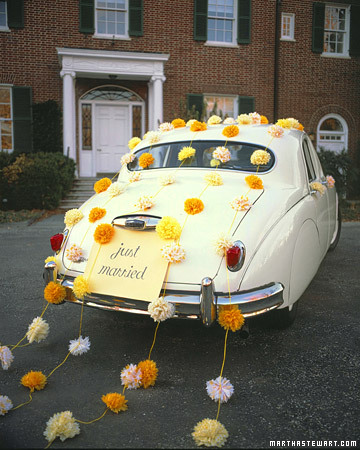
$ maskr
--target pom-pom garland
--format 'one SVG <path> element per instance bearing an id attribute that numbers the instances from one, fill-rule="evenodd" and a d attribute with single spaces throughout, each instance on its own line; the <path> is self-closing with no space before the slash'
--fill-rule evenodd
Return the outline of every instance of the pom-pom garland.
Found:
<path id="1" fill-rule="evenodd" d="M 175 176 L 171 174 L 167 174 L 169 175 L 164 175 L 159 178 L 159 183 L 163 186 L 169 185 L 174 183 L 175 181 Z"/>
<path id="2" fill-rule="evenodd" d="M 83 251 L 80 247 L 75 244 L 72 244 L 66 251 L 66 258 L 71 261 L 76 262 L 80 262 L 84 260 Z"/>
<path id="3" fill-rule="evenodd" d="M 121 411 L 125 411 L 128 409 L 127 402 L 124 395 L 117 393 L 109 393 L 107 394 L 102 396 L 102 400 L 111 411 L 117 414 Z"/>
<path id="4" fill-rule="evenodd" d="M 0 346 L 0 359 L 3 371 L 4 370 L 8 370 L 11 364 L 14 359 L 14 357 L 10 349 L 6 346 Z"/>
<path id="5" fill-rule="evenodd" d="M 180 151 L 178 155 L 178 160 L 181 161 L 186 160 L 184 159 L 190 158 L 194 156 L 196 152 L 196 149 L 190 146 L 186 146 L 188 147 L 183 147 Z"/>
<path id="6" fill-rule="evenodd" d="M 130 163 L 135 160 L 135 155 L 132 153 L 125 153 L 121 158 L 121 166 L 126 165 Z"/>
<path id="7" fill-rule="evenodd" d="M 181 227 L 178 221 L 174 218 L 170 216 L 164 216 L 159 222 L 156 226 L 156 231 L 160 238 L 164 240 L 172 239 L 176 240 L 180 238 L 181 232 Z"/>
<path id="8" fill-rule="evenodd" d="M 210 185 L 214 186 L 218 186 L 223 185 L 223 180 L 220 174 L 216 172 L 209 172 L 211 173 L 207 173 L 204 177 L 205 182 L 206 182 Z"/>
<path id="9" fill-rule="evenodd" d="M 231 155 L 229 150 L 225 147 L 221 146 L 219 146 L 213 151 L 212 156 L 212 157 L 216 159 L 222 161 L 220 162 L 225 163 L 227 162 L 231 159 Z"/>
<path id="10" fill-rule="evenodd" d="M 129 182 L 132 183 L 139 181 L 140 181 L 141 177 L 141 172 L 137 171 L 133 171 L 129 177 Z"/>
<path id="11" fill-rule="evenodd" d="M 168 261 L 170 263 L 179 263 L 185 260 L 185 251 L 180 244 L 176 243 L 172 242 L 174 243 L 167 244 L 163 247 L 161 249 L 161 253 L 162 257 Z"/>
<path id="12" fill-rule="evenodd" d="M 182 128 L 186 126 L 186 124 L 184 120 L 180 118 L 176 118 L 178 119 L 174 119 L 171 123 L 175 129 L 178 128 Z"/>
<path id="13" fill-rule="evenodd" d="M 151 165 L 154 161 L 155 160 L 153 156 L 149 153 L 143 153 L 139 158 L 139 166 L 145 169 Z"/>
<path id="14" fill-rule="evenodd" d="M 69 347 L 69 351 L 70 351 L 72 355 L 76 356 L 81 355 L 89 351 L 91 343 L 90 342 L 89 337 L 82 338 L 82 336 L 80 336 L 80 337 L 74 340 L 70 340 Z"/>
<path id="15" fill-rule="evenodd" d="M 156 131 L 148 131 L 144 136 L 144 138 L 148 143 L 153 144 L 157 143 L 160 141 L 161 137 L 161 133 Z"/>
<path id="16" fill-rule="evenodd" d="M 253 122 L 252 121 L 251 117 L 247 114 L 242 114 L 238 116 L 236 120 L 240 125 L 249 125 Z"/>
<path id="17" fill-rule="evenodd" d="M 216 115 L 212 115 L 208 120 L 207 123 L 209 125 L 215 125 L 220 124 L 222 120 L 221 117 L 220 117 Z"/>
<path id="18" fill-rule="evenodd" d="M 125 387 L 125 388 L 130 390 L 139 388 L 141 385 L 142 374 L 141 369 L 139 369 L 136 365 L 132 364 L 130 364 L 125 367 L 121 372 L 120 379 L 121 377 L 121 382 Z"/>
<path id="19" fill-rule="evenodd" d="M 31 371 L 22 377 L 21 382 L 22 385 L 29 388 L 31 393 L 36 389 L 37 390 L 41 390 L 45 388 L 46 382 L 46 376 L 40 371 Z"/>
<path id="20" fill-rule="evenodd" d="M 210 419 L 206 418 L 197 424 L 194 429 L 192 436 L 197 446 L 216 447 L 222 447 L 225 443 L 229 435 L 226 429 L 221 423 L 214 419 Z"/>
<path id="21" fill-rule="evenodd" d="M 261 122 L 261 115 L 256 112 L 252 112 L 254 113 L 249 113 L 250 121 L 251 119 L 251 124 L 255 125 L 259 125 Z"/>
<path id="22" fill-rule="evenodd" d="M 220 233 L 218 237 L 214 242 L 214 248 L 216 253 L 220 256 L 224 256 L 227 250 L 234 246 L 233 241 L 230 236 L 227 235 L 227 233 Z"/>
<path id="23" fill-rule="evenodd" d="M 315 182 L 317 181 L 310 183 L 310 187 L 311 189 L 319 192 L 322 197 L 326 191 L 326 186 L 319 182 Z"/>
<path id="24" fill-rule="evenodd" d="M 155 382 L 157 378 L 158 372 L 158 370 L 155 362 L 149 359 L 141 361 L 137 366 L 141 370 L 142 374 L 142 379 L 141 386 L 146 389 L 147 388 L 155 385 Z"/>
<path id="25" fill-rule="evenodd" d="M 140 197 L 134 205 L 137 209 L 142 210 L 144 211 L 153 207 L 154 206 L 154 202 L 151 196 L 144 195 Z"/>
<path id="26" fill-rule="evenodd" d="M 0 415 L 3 416 L 11 409 L 12 409 L 13 405 L 11 401 L 8 396 L 6 396 L 0 395 Z"/>
<path id="27" fill-rule="evenodd" d="M 50 303 L 55 304 L 59 304 L 65 299 L 66 295 L 66 291 L 64 287 L 58 283 L 51 281 L 46 286 L 44 290 L 44 298 Z"/>
<path id="28" fill-rule="evenodd" d="M 96 229 L 94 235 L 94 241 L 100 244 L 106 244 L 110 242 L 115 232 L 113 227 L 109 224 L 104 223 L 106 224 L 102 224 L 98 225 Z"/>
<path id="29" fill-rule="evenodd" d="M 230 202 L 230 206 L 235 210 L 238 211 L 242 211 L 250 209 L 252 205 L 250 202 L 248 197 L 246 196 L 244 196 L 236 197 L 236 198 Z"/>
<path id="30" fill-rule="evenodd" d="M 174 128 L 173 124 L 168 122 L 164 122 L 159 125 L 159 131 L 162 132 L 168 132 L 174 130 Z"/>
<path id="31" fill-rule="evenodd" d="M 73 292 L 74 294 L 77 298 L 82 300 L 85 296 L 91 293 L 89 286 L 88 280 L 83 275 L 79 275 L 74 279 L 73 286 Z"/>
<path id="32" fill-rule="evenodd" d="M 245 180 L 248 185 L 251 189 L 263 189 L 263 183 L 261 179 L 258 176 L 254 175 L 250 175 L 245 177 Z"/>
<path id="33" fill-rule="evenodd" d="M 195 132 L 200 131 L 204 131 L 208 128 L 207 127 L 206 123 L 195 120 L 190 126 L 190 131 Z"/>
<path id="34" fill-rule="evenodd" d="M 234 391 L 233 386 L 227 378 L 219 376 L 214 380 L 207 381 L 206 385 L 206 389 L 208 394 L 212 400 L 219 401 L 222 403 L 227 402 L 232 395 Z"/>
<path id="35" fill-rule="evenodd" d="M 264 165 L 269 163 L 271 157 L 270 153 L 264 150 L 255 150 L 252 154 L 250 158 L 251 163 L 254 165 Z"/>
<path id="36" fill-rule="evenodd" d="M 196 119 L 191 119 L 186 122 L 186 127 L 191 127 L 191 126 L 195 121 L 196 123 Z"/>
<path id="37" fill-rule="evenodd" d="M 47 322 L 43 319 L 40 317 L 36 317 L 29 326 L 26 335 L 27 338 L 29 343 L 36 342 L 38 343 L 46 339 L 49 333 L 49 326 Z"/>
<path id="38" fill-rule="evenodd" d="M 90 223 L 93 223 L 102 218 L 106 215 L 106 209 L 97 207 L 93 207 L 95 208 L 92 208 L 89 214 L 89 218 L 88 219 Z"/>
<path id="39" fill-rule="evenodd" d="M 327 175 L 326 177 L 327 185 L 329 188 L 333 188 L 335 185 L 335 180 L 331 175 Z"/>
<path id="40" fill-rule="evenodd" d="M 218 320 L 219 324 L 226 330 L 230 330 L 234 332 L 240 330 L 245 322 L 244 316 L 242 314 L 237 305 L 233 305 L 222 305 L 219 307 Z"/>
<path id="41" fill-rule="evenodd" d="M 201 199 L 197 198 L 190 198 L 185 201 L 184 206 L 184 210 L 187 214 L 191 215 L 195 215 L 201 213 L 204 209 L 204 205 Z"/>
<path id="42" fill-rule="evenodd" d="M 67 227 L 71 227 L 77 224 L 84 216 L 82 212 L 78 209 L 74 208 L 75 209 L 71 209 L 65 213 L 64 222 L 65 223 Z"/>
<path id="43" fill-rule="evenodd" d="M 225 137 L 230 138 L 236 137 L 239 133 L 239 129 L 238 126 L 234 125 L 229 125 L 223 129 L 222 133 Z"/>
<path id="44" fill-rule="evenodd" d="M 43 433 L 48 442 L 53 442 L 58 436 L 62 442 L 69 438 L 73 438 L 80 433 L 80 429 L 79 425 L 75 420 L 70 411 L 65 411 L 58 413 L 54 414 L 47 422 L 45 431 Z"/>
<path id="45" fill-rule="evenodd" d="M 170 303 L 161 297 L 158 298 L 150 302 L 148 306 L 148 310 L 152 319 L 157 322 L 165 321 L 173 316 L 175 312 L 175 306 L 171 303 Z"/>
<path id="46" fill-rule="evenodd" d="M 97 194 L 106 191 L 111 184 L 111 180 L 109 178 L 105 177 L 97 181 L 94 185 L 94 189 Z"/>
<path id="47" fill-rule="evenodd" d="M 236 123 L 235 119 L 231 117 L 227 117 L 223 122 L 223 124 L 230 125 L 230 124 L 234 124 Z"/>
<path id="48" fill-rule="evenodd" d="M 273 125 L 268 128 L 268 132 L 272 137 L 277 138 L 281 138 L 284 134 L 284 130 L 281 126 L 277 125 Z"/>
<path id="49" fill-rule="evenodd" d="M 263 124 L 268 124 L 269 122 L 269 121 L 266 116 L 262 115 L 260 117 L 260 123 Z"/>
<path id="50" fill-rule="evenodd" d="M 126 185 L 119 182 L 115 182 L 111 184 L 107 191 L 110 197 L 114 197 L 119 195 L 125 191 L 126 189 Z"/>
<path id="51" fill-rule="evenodd" d="M 138 137 L 133 137 L 133 138 L 129 140 L 128 145 L 129 149 L 132 150 L 141 142 L 141 139 Z"/>

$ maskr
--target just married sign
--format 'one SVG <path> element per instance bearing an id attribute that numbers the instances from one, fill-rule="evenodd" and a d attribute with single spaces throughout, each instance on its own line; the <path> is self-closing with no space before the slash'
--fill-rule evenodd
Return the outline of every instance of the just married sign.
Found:
<path id="1" fill-rule="evenodd" d="M 91 292 L 127 298 L 150 301 L 158 298 L 164 281 L 168 263 L 161 256 L 161 248 L 164 244 L 155 232 L 149 231 L 133 231 L 115 228 L 115 233 L 110 243 L 101 245 L 94 243 L 89 256 L 84 275 L 88 280 Z"/>

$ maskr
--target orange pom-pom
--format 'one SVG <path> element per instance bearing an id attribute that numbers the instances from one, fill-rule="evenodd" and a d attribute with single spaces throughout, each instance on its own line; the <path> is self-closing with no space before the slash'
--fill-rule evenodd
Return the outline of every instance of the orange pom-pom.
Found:
<path id="1" fill-rule="evenodd" d="M 263 189 L 263 183 L 261 179 L 258 176 L 254 175 L 250 175 L 246 177 L 245 176 L 245 180 L 248 185 L 251 189 Z"/>
<path id="2" fill-rule="evenodd" d="M 114 229 L 110 224 L 101 224 L 97 226 L 95 230 L 94 237 L 95 242 L 99 243 L 100 244 L 105 244 L 109 242 L 112 238 L 114 234 L 115 230 Z"/>
<path id="3" fill-rule="evenodd" d="M 260 117 L 260 123 L 263 124 L 268 124 L 269 122 L 266 116 L 262 115 Z"/>
<path id="4" fill-rule="evenodd" d="M 98 194 L 107 190 L 110 185 L 112 184 L 110 179 L 108 178 L 103 178 L 99 180 L 94 184 L 94 189 L 97 194 L 98 192 Z"/>
<path id="5" fill-rule="evenodd" d="M 145 389 L 151 386 L 155 385 L 156 377 L 157 379 L 158 370 L 154 361 L 147 359 L 148 360 L 141 361 L 137 366 L 138 369 L 141 369 L 142 376 L 141 380 L 141 384 Z"/>
<path id="6" fill-rule="evenodd" d="M 205 122 L 195 121 L 191 124 L 190 129 L 190 131 L 196 132 L 197 131 L 205 131 L 207 128 L 207 126 Z"/>
<path id="7" fill-rule="evenodd" d="M 47 284 L 47 285 L 44 290 L 44 298 L 50 303 L 54 304 L 58 304 L 62 302 L 65 299 L 66 295 L 66 291 L 64 287 L 58 283 L 52 281 Z"/>
<path id="8" fill-rule="evenodd" d="M 150 166 L 154 161 L 154 157 L 149 153 L 143 153 L 139 158 L 139 166 L 143 168 L 146 168 Z"/>
<path id="9" fill-rule="evenodd" d="M 186 124 L 184 120 L 180 118 L 176 118 L 178 119 L 174 119 L 171 123 L 175 129 L 177 128 L 181 128 L 186 126 Z"/>
<path id="10" fill-rule="evenodd" d="M 39 390 L 45 389 L 44 388 L 46 384 L 46 376 L 40 371 L 31 371 L 22 377 L 21 382 L 22 385 L 29 388 L 30 392 L 34 392 L 34 389 Z"/>
<path id="11" fill-rule="evenodd" d="M 239 134 L 239 130 L 238 126 L 234 125 L 229 125 L 223 129 L 222 133 L 225 137 L 230 138 L 237 136 Z"/>
<path id="12" fill-rule="evenodd" d="M 298 130 L 303 131 L 304 131 L 304 127 L 300 122 L 297 128 Z"/>
<path id="13" fill-rule="evenodd" d="M 237 305 L 223 305 L 219 307 L 218 322 L 224 329 L 233 331 L 233 332 L 237 331 L 241 329 L 245 322 L 244 316 L 242 314 Z"/>
<path id="14" fill-rule="evenodd" d="M 184 209 L 186 213 L 191 215 L 195 215 L 203 211 L 204 207 L 204 205 L 201 199 L 197 198 L 190 198 L 185 201 L 184 205 Z"/>
<path id="15" fill-rule="evenodd" d="M 120 411 L 125 411 L 128 409 L 127 402 L 124 395 L 117 393 L 109 393 L 107 394 L 102 396 L 102 400 L 106 405 L 109 408 L 114 412 L 117 413 Z"/>
<path id="16" fill-rule="evenodd" d="M 89 222 L 93 223 L 106 215 L 106 209 L 95 207 L 96 208 L 92 208 L 89 214 Z"/>

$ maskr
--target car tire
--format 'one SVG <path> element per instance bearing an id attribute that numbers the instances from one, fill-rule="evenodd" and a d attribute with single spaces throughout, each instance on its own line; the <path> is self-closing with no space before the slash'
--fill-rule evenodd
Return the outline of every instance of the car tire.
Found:
<path id="1" fill-rule="evenodd" d="M 293 305 L 291 310 L 287 307 L 281 309 L 277 309 L 272 311 L 267 314 L 268 318 L 268 322 L 271 328 L 280 329 L 285 329 L 292 325 L 295 320 L 297 314 L 298 304 L 297 300 Z"/>
<path id="2" fill-rule="evenodd" d="M 336 247 L 339 241 L 341 232 L 342 217 L 341 216 L 341 210 L 338 203 L 337 225 L 337 228 L 335 238 L 334 236 L 333 240 L 330 245 L 328 251 L 333 251 Z"/>

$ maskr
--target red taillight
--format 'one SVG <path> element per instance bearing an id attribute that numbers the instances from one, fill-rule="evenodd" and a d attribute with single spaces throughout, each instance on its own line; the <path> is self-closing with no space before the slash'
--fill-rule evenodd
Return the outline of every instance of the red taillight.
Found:
<path id="1" fill-rule="evenodd" d="M 232 267 L 237 265 L 240 259 L 241 251 L 241 249 L 237 246 L 233 246 L 227 250 L 226 258 L 228 267 L 229 266 Z"/>
<path id="2" fill-rule="evenodd" d="M 63 240 L 64 237 L 63 234 L 59 233 L 54 235 L 50 238 L 50 243 L 53 251 L 55 251 L 55 252 L 60 250 Z"/>

